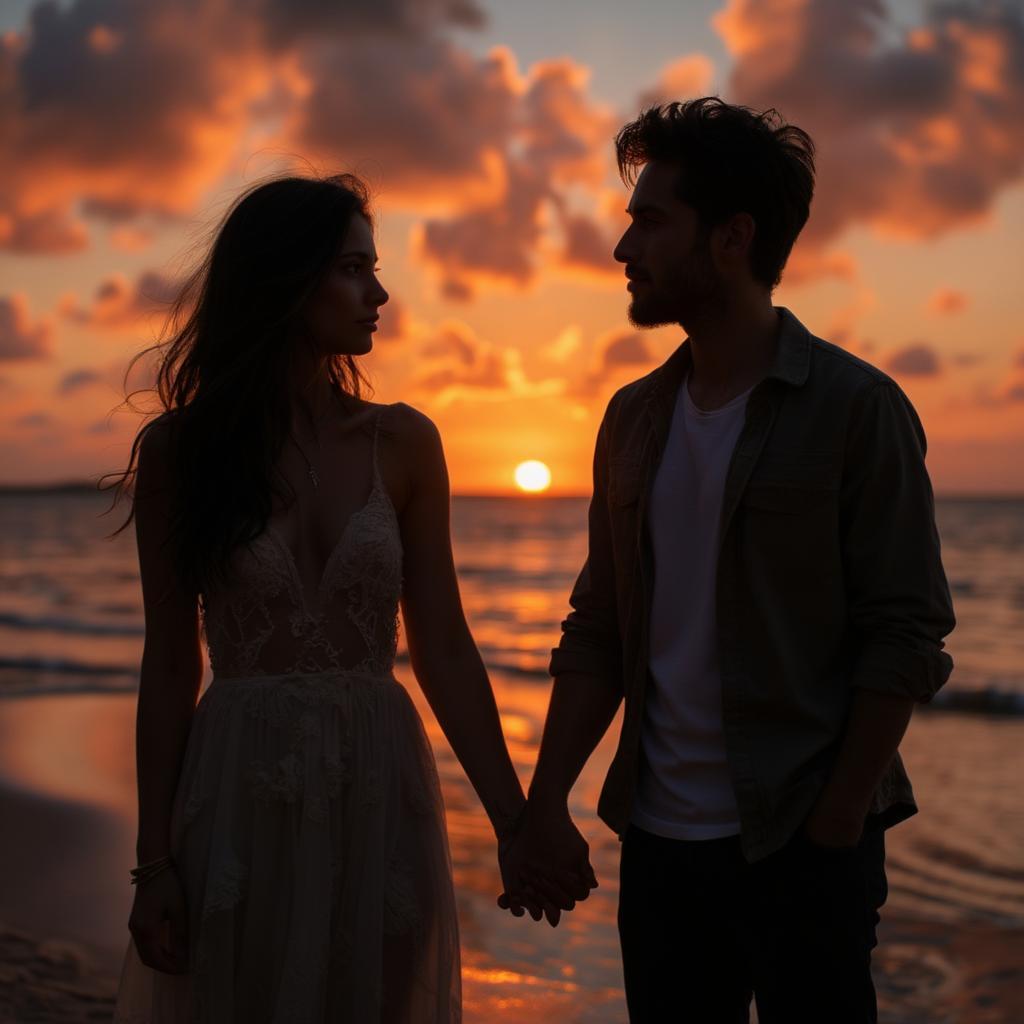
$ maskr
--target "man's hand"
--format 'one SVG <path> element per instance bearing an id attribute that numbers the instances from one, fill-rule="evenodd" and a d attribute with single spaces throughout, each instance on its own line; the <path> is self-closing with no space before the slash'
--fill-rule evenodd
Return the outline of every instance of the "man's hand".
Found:
<path id="1" fill-rule="evenodd" d="M 521 917 L 524 907 L 537 922 L 544 915 L 553 928 L 558 925 L 562 911 L 573 910 L 576 902 L 584 900 L 598 884 L 589 860 L 589 846 L 572 821 L 564 804 L 543 804 L 532 797 L 513 830 L 499 841 L 499 861 L 505 890 L 498 898 L 498 905 Z"/>
<path id="2" fill-rule="evenodd" d="M 863 814 L 852 812 L 845 808 L 832 808 L 828 803 L 819 801 L 806 820 L 800 832 L 811 843 L 819 846 L 835 848 L 855 847 L 859 843 L 863 830 L 865 818 Z"/>

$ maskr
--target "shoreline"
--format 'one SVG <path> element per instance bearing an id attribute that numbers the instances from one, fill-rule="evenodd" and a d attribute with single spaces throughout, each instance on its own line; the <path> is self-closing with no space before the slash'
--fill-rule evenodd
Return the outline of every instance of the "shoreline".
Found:
<path id="1" fill-rule="evenodd" d="M 43 1024 L 109 1020 L 128 935 L 127 924 L 133 891 L 127 880 L 134 852 L 134 694 L 38 696 L 0 700 L 0 819 L 9 824 L 0 851 L 0 876 L 12 882 L 0 891 L 0 1024 L 30 1020 Z M 549 1017 L 582 1024 L 623 1020 L 624 1012 L 614 919 L 617 842 L 591 813 L 611 743 L 608 738 L 581 778 L 573 801 L 603 885 L 557 932 L 508 918 L 494 910 L 491 838 L 463 776 L 454 765 L 414 685 L 411 691 L 431 734 L 445 786 L 462 930 L 466 1020 L 529 1024 Z M 882 1024 L 1010 1024 L 1024 1019 L 1024 924 L 929 920 L 891 902 L 884 908 L 874 963 Z M 511 678 L 494 677 L 516 766 L 526 773 L 536 753 L 538 702 L 545 698 Z"/>
<path id="2" fill-rule="evenodd" d="M 964 1020 L 974 1024 L 1014 1024 L 1024 1018 L 1024 995 L 1020 984 L 1024 929 L 999 929 L 992 926 L 961 926 L 942 936 L 934 923 L 899 918 L 883 920 L 880 945 L 872 966 L 879 998 L 879 1024 L 952 1024 Z M 94 951 L 82 944 L 57 937 L 41 938 L 0 921 L 0 1024 L 32 1020 L 38 1024 L 80 1024 L 85 1021 L 109 1021 L 113 1013 L 117 983 L 116 975 L 98 968 Z M 563 978 L 541 978 L 463 964 L 466 1022 L 500 1019 L 516 1024 L 532 1024 L 539 1013 L 568 1021 L 589 1019 L 572 1013 L 581 993 Z M 609 989 L 597 995 L 602 1006 L 625 1008 L 620 990 Z"/>

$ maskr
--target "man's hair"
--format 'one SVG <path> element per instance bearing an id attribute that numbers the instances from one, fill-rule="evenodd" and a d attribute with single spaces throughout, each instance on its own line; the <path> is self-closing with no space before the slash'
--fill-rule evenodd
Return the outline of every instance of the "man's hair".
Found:
<path id="1" fill-rule="evenodd" d="M 809 135 L 800 128 L 786 124 L 774 108 L 758 113 L 746 107 L 727 104 L 715 96 L 651 107 L 620 130 L 615 140 L 619 172 L 626 184 L 634 185 L 640 168 L 649 161 L 656 160 L 678 164 L 680 171 L 675 188 L 676 197 L 696 209 L 702 226 L 709 229 L 737 212 L 747 212 L 757 225 L 749 257 L 754 278 L 771 288 L 777 285 L 795 240 L 808 219 L 814 184 L 814 145 Z"/>

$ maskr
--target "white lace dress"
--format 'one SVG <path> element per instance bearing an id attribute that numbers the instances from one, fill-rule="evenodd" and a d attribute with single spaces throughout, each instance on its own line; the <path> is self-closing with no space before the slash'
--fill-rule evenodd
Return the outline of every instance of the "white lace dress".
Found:
<path id="1" fill-rule="evenodd" d="M 238 554 L 231 585 L 206 596 L 203 618 L 215 677 L 197 705 L 172 815 L 172 852 L 186 892 L 189 921 L 189 974 L 172 976 L 147 968 L 129 942 L 118 995 L 115 1024 L 400 1024 L 428 1024 L 461 1020 L 459 941 L 443 807 L 433 755 L 409 693 L 393 677 L 402 558 L 397 518 L 377 467 L 378 412 L 373 445 L 373 486 L 366 504 L 351 516 L 312 596 L 304 592 L 294 557 L 273 527 Z"/>

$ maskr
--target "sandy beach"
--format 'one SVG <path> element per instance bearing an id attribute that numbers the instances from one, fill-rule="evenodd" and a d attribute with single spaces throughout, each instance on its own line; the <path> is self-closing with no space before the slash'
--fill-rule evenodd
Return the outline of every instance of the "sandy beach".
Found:
<path id="1" fill-rule="evenodd" d="M 5 824 L 0 863 L 4 884 L 0 904 L 0 1023 L 99 1021 L 110 1019 L 116 978 L 127 939 L 135 808 L 133 773 L 134 696 L 126 695 L 49 696 L 0 701 L 0 818 Z M 574 792 L 581 825 L 590 840 L 601 888 L 557 930 L 510 918 L 493 908 L 496 880 L 489 828 L 420 699 L 414 692 L 436 746 L 448 811 L 462 931 L 466 1022 L 560 1020 L 592 1024 L 625 1020 L 614 918 L 618 841 L 593 817 L 593 804 L 610 750 L 607 738 Z M 906 914 L 898 905 L 884 916 L 876 971 L 883 1021 L 893 1024 L 1014 1024 L 1024 1019 L 1024 929 L 987 923 L 939 922 Z M 537 687 L 495 680 L 515 760 L 526 776 L 536 751 Z"/>

